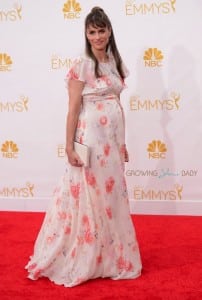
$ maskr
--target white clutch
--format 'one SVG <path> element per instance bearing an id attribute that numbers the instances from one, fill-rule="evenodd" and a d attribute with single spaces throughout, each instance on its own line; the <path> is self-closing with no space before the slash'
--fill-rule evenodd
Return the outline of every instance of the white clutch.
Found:
<path id="1" fill-rule="evenodd" d="M 82 161 L 83 162 L 85 167 L 89 167 L 90 165 L 90 148 L 86 145 L 82 144 L 78 142 L 74 142 L 74 149 L 79 156 Z"/>

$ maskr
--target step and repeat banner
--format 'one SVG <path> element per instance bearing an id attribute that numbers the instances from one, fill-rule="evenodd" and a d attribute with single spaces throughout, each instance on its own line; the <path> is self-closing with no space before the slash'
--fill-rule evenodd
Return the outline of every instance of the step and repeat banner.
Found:
<path id="1" fill-rule="evenodd" d="M 65 168 L 64 148 L 65 138 L 65 124 L 68 105 L 68 98 L 65 83 L 65 77 L 75 58 L 84 51 L 84 19 L 93 6 L 101 6 L 111 19 L 119 50 L 130 72 L 126 82 L 128 88 L 122 94 L 121 100 L 126 116 L 126 140 L 131 161 L 124 166 L 132 212 L 141 205 L 143 213 L 154 202 L 157 212 L 166 214 L 167 204 L 175 208 L 178 204 L 190 206 L 190 215 L 195 207 L 202 209 L 202 47 L 200 32 L 202 25 L 202 1 L 166 0 L 118 0 L 114 1 L 102 0 L 70 0 L 16 1 L 6 0 L 0 2 L 0 210 L 44 210 Z"/>

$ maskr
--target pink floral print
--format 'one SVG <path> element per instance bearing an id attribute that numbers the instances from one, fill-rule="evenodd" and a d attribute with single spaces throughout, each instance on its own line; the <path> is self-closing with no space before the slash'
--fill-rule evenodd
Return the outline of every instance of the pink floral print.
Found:
<path id="1" fill-rule="evenodd" d="M 111 193 L 113 189 L 115 182 L 114 178 L 111 176 L 106 180 L 105 185 L 106 191 L 107 193 Z"/>
<path id="2" fill-rule="evenodd" d="M 27 266 L 29 278 L 34 280 L 44 276 L 57 284 L 62 284 L 67 287 L 71 287 L 93 278 L 102 277 L 109 277 L 115 280 L 120 279 L 135 278 L 141 275 L 141 260 L 134 227 L 130 217 L 126 183 L 124 173 L 123 157 L 125 149 L 123 112 L 119 98 L 121 91 L 125 88 L 125 84 L 117 72 L 114 59 L 111 55 L 108 63 L 98 65 L 103 76 L 97 79 L 94 74 L 94 62 L 89 58 L 84 56 L 77 59 L 68 73 L 67 79 L 78 80 L 85 82 L 82 94 L 83 99 L 75 136 L 76 140 L 89 146 L 91 152 L 89 168 L 79 168 L 71 166 L 67 161 L 64 174 L 55 189 L 53 196 L 34 246 L 34 252 Z M 125 74 L 127 72 L 124 66 Z"/>
<path id="3" fill-rule="evenodd" d="M 100 119 L 100 124 L 102 125 L 106 125 L 107 123 L 107 117 L 105 116 L 101 116 Z"/>

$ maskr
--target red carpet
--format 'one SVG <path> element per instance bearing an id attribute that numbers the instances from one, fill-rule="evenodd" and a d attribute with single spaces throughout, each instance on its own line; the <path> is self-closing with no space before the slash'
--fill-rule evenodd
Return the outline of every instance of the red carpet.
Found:
<path id="1" fill-rule="evenodd" d="M 53 300 L 68 299 L 93 299 L 97 300 L 124 299 L 128 300 L 132 299 L 141 300 L 185 300 L 202 300 L 202 217 L 180 216 L 151 216 L 141 215 L 133 216 L 140 247 L 143 264 L 143 272 L 142 276 L 135 280 L 129 280 L 115 281 L 108 279 L 99 279 L 93 280 L 73 288 L 65 288 L 62 286 L 56 286 L 47 279 L 41 279 L 37 281 L 32 281 L 26 278 L 27 272 L 23 269 L 33 248 L 33 243 L 39 229 L 44 216 L 44 213 L 32 213 L 0 212 L 0 300 L 39 299 Z"/>

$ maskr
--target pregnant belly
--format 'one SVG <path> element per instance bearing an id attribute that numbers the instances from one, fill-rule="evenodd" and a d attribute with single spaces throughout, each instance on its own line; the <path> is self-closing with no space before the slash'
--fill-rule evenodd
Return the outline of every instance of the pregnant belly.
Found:
<path id="1" fill-rule="evenodd" d="M 80 114 L 76 134 L 76 138 L 81 142 L 89 144 L 87 145 L 92 145 L 96 143 L 96 142 L 100 143 L 104 139 L 114 139 L 116 135 L 120 134 L 122 135 L 124 131 L 123 113 L 121 107 L 117 101 L 113 99 L 112 100 L 98 101 L 94 101 L 84 103 L 83 107 Z"/>

